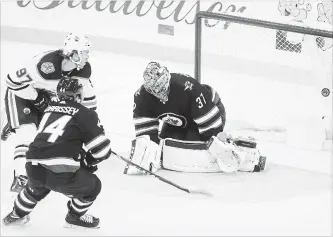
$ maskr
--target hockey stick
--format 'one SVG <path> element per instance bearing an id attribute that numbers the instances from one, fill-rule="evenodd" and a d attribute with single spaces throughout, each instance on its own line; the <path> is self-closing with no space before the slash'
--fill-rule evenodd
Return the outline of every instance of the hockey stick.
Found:
<path id="1" fill-rule="evenodd" d="M 173 186 L 185 192 L 193 194 L 200 194 L 208 196 L 213 196 L 212 194 L 205 190 L 200 189 L 196 189 L 192 188 L 193 189 L 183 187 L 173 182 L 146 169 L 136 164 L 120 155 L 112 151 L 112 153 L 125 162 L 130 165 L 134 166 L 138 169 L 142 171 L 146 172 L 151 175 L 163 182 Z"/>

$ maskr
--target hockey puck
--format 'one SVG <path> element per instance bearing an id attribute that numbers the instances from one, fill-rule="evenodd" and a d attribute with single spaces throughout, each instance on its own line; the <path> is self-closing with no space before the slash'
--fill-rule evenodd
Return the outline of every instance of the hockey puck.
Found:
<path id="1" fill-rule="evenodd" d="M 321 93 L 324 97 L 328 97 L 330 94 L 330 90 L 327 88 L 323 88 L 321 92 Z"/>
<path id="2" fill-rule="evenodd" d="M 23 109 L 24 114 L 30 114 L 31 112 L 31 110 L 30 109 L 26 107 L 26 108 Z"/>

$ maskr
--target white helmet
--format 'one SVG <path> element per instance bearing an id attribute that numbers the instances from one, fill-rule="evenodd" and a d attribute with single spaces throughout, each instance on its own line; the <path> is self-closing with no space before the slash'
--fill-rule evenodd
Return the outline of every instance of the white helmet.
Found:
<path id="1" fill-rule="evenodd" d="M 83 68 L 88 59 L 90 55 L 91 47 L 91 42 L 89 38 L 84 35 L 80 34 L 77 34 L 71 33 L 65 37 L 63 51 L 63 55 L 67 56 L 71 61 L 77 65 L 77 69 L 79 70 L 79 69 Z"/>

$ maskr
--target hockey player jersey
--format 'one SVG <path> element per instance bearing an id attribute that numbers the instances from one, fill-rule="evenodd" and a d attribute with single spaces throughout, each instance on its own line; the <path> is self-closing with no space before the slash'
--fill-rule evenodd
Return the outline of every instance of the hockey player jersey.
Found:
<path id="1" fill-rule="evenodd" d="M 61 102 L 53 103 L 45 110 L 38 129 L 38 133 L 33 142 L 30 144 L 28 152 L 26 153 L 27 161 L 40 164 L 55 172 L 71 172 L 77 170 L 80 165 L 77 159 L 84 143 L 86 151 L 90 151 L 93 157 L 97 159 L 103 159 L 109 157 L 111 153 L 110 141 L 105 135 L 103 126 L 101 126 L 96 112 L 85 107 L 81 104 L 72 101 L 70 102 Z"/>
<path id="2" fill-rule="evenodd" d="M 215 135 L 222 130 L 222 120 L 220 112 L 218 108 L 215 104 L 211 92 L 193 78 L 187 75 L 176 73 L 171 73 L 170 86 L 170 90 L 167 102 L 163 103 L 158 98 L 147 92 L 143 86 L 134 94 L 134 103 L 133 114 L 136 136 L 146 135 L 150 135 L 151 139 L 156 142 L 158 136 L 159 120 L 175 126 L 185 128 L 189 126 L 197 128 L 202 140 L 207 140 L 213 135 Z"/>
<path id="3" fill-rule="evenodd" d="M 91 65 L 87 62 L 81 70 L 74 69 L 67 72 L 62 70 L 63 57 L 60 50 L 55 50 L 51 51 L 48 51 L 36 56 L 27 64 L 21 68 L 18 68 L 11 72 L 7 76 L 6 83 L 8 88 L 13 91 L 14 94 L 24 99 L 35 100 L 40 89 L 48 92 L 51 98 L 56 95 L 56 87 L 60 79 L 65 76 L 69 76 L 73 78 L 78 79 L 84 88 L 84 100 L 82 104 L 88 108 L 92 109 L 96 109 L 97 105 L 96 98 L 90 79 L 91 73 Z"/>

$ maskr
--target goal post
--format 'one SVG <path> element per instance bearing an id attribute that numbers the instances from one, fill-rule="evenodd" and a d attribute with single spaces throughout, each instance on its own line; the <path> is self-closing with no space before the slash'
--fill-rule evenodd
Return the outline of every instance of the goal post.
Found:
<path id="1" fill-rule="evenodd" d="M 237 14 L 225 14 L 201 11 L 196 14 L 195 27 L 195 47 L 194 76 L 199 82 L 209 84 L 220 93 L 221 100 L 225 104 L 227 115 L 226 128 L 233 130 L 245 130 L 265 133 L 272 141 L 272 135 L 277 135 L 283 142 L 293 139 L 292 136 L 296 135 L 295 141 L 308 138 L 311 144 L 317 139 L 319 144 L 323 138 L 323 130 L 332 125 L 323 125 L 332 119 L 332 69 L 333 65 L 332 52 L 333 37 L 332 24 L 307 21 L 302 22 L 286 17 L 279 17 L 273 20 L 269 19 L 262 20 L 241 16 Z M 326 116 L 326 122 L 322 120 Z"/>

